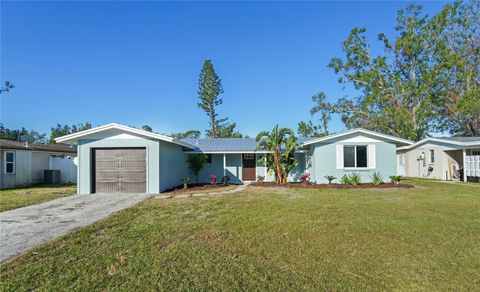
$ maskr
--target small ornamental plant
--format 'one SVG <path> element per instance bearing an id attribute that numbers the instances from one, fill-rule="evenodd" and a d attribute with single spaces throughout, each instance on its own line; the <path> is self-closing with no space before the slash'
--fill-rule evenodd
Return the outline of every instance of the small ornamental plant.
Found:
<path id="1" fill-rule="evenodd" d="M 396 184 L 400 184 L 401 178 L 403 177 L 399 176 L 390 176 L 391 182 Z"/>
<path id="2" fill-rule="evenodd" d="M 378 172 L 374 172 L 372 176 L 371 175 L 371 180 L 374 185 L 377 186 L 381 185 L 383 182 L 383 176 Z"/>
<path id="3" fill-rule="evenodd" d="M 347 175 L 343 175 L 341 179 L 340 180 L 341 184 L 347 185 L 351 184 L 350 179 L 351 178 Z"/>
<path id="4" fill-rule="evenodd" d="M 184 190 L 185 189 L 189 188 L 188 187 L 188 185 L 190 181 L 190 177 L 185 177 L 181 180 L 182 182 Z"/>
<path id="5" fill-rule="evenodd" d="M 230 177 L 226 175 L 222 177 L 222 184 L 226 185 L 227 184 L 229 183 L 230 179 Z"/>
<path id="6" fill-rule="evenodd" d="M 359 173 L 352 173 L 349 178 L 350 180 L 350 184 L 354 186 L 356 186 L 360 184 L 361 182 L 361 177 Z"/>
<path id="7" fill-rule="evenodd" d="M 329 175 L 323 177 L 325 177 L 326 180 L 327 178 L 328 184 L 332 184 L 335 179 L 337 179 L 336 177 Z"/>
<path id="8" fill-rule="evenodd" d="M 217 181 L 217 176 L 213 174 L 211 174 L 209 178 L 210 182 L 211 185 L 215 185 Z"/>
<path id="9" fill-rule="evenodd" d="M 310 173 L 303 173 L 300 177 L 301 184 L 302 183 L 306 183 L 310 182 Z"/>
<path id="10" fill-rule="evenodd" d="M 265 178 L 265 176 L 258 175 L 257 178 L 257 182 L 262 182 L 260 183 L 264 182 Z"/>

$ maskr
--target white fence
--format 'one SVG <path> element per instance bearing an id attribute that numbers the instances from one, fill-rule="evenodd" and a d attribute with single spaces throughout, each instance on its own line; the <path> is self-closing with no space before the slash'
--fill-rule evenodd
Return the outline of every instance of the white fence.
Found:
<path id="1" fill-rule="evenodd" d="M 480 177 L 480 156 L 478 155 L 472 156 L 474 155 L 467 155 L 465 158 L 465 172 L 466 176 L 479 177 Z"/>
<path id="2" fill-rule="evenodd" d="M 74 160 L 75 159 L 73 159 L 50 157 L 50 169 L 55 170 L 60 170 L 60 177 L 61 183 L 77 183 L 77 165 L 75 165 Z"/>

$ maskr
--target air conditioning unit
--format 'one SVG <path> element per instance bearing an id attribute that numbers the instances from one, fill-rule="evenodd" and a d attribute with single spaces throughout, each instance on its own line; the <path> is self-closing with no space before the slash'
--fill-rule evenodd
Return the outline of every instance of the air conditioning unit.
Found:
<path id="1" fill-rule="evenodd" d="M 60 170 L 44 170 L 44 176 L 43 183 L 46 184 L 60 184 L 61 181 L 60 178 L 61 173 Z"/>

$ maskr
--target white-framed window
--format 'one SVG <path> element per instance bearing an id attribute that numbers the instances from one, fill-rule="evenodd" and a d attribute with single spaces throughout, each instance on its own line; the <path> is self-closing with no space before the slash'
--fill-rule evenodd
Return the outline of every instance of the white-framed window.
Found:
<path id="1" fill-rule="evenodd" d="M 435 162 L 435 153 L 433 149 L 430 149 L 429 152 L 429 164 L 434 164 Z"/>
<path id="2" fill-rule="evenodd" d="M 254 154 L 252 153 L 244 153 L 243 155 L 244 159 L 249 160 L 254 159 Z"/>
<path id="3" fill-rule="evenodd" d="M 480 150 L 472 150 L 472 155 L 475 156 L 480 156 Z"/>
<path id="4" fill-rule="evenodd" d="M 352 146 L 348 145 L 344 145 L 343 148 L 343 167 L 346 168 L 367 168 L 368 164 L 367 151 L 367 146 L 365 145 Z"/>
<path id="5" fill-rule="evenodd" d="M 207 164 L 211 164 L 212 162 L 212 154 L 205 154 L 206 159 L 205 163 Z"/>
<path id="6" fill-rule="evenodd" d="M 4 153 L 4 173 L 7 174 L 15 174 L 16 165 L 16 161 L 15 152 L 13 151 L 7 151 L 5 152 Z"/>

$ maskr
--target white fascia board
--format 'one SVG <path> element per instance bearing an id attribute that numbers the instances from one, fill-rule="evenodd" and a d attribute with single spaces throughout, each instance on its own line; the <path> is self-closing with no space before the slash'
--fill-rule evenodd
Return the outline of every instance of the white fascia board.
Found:
<path id="1" fill-rule="evenodd" d="M 430 137 L 421 140 L 411 145 L 397 148 L 397 150 L 408 150 L 413 149 L 422 145 L 429 142 L 435 142 L 463 147 L 472 147 L 479 146 L 480 148 L 480 142 L 464 142 L 448 140 L 439 138 Z"/>
<path id="2" fill-rule="evenodd" d="M 366 134 L 384 139 L 401 143 L 409 145 L 412 145 L 414 142 L 404 139 L 372 131 L 360 128 L 356 129 L 355 129 L 348 131 L 319 138 L 302 143 L 300 146 L 305 146 L 322 142 L 337 138 L 340 138 L 344 136 L 357 133 L 361 133 Z"/>
<path id="3" fill-rule="evenodd" d="M 83 131 L 71 134 L 56 138 L 55 140 L 57 143 L 76 144 L 76 142 L 79 138 L 104 131 L 115 129 L 142 136 L 172 143 L 185 147 L 193 149 L 195 148 L 194 146 L 178 140 L 171 137 L 146 131 L 130 127 L 115 123 L 108 124 Z"/>

